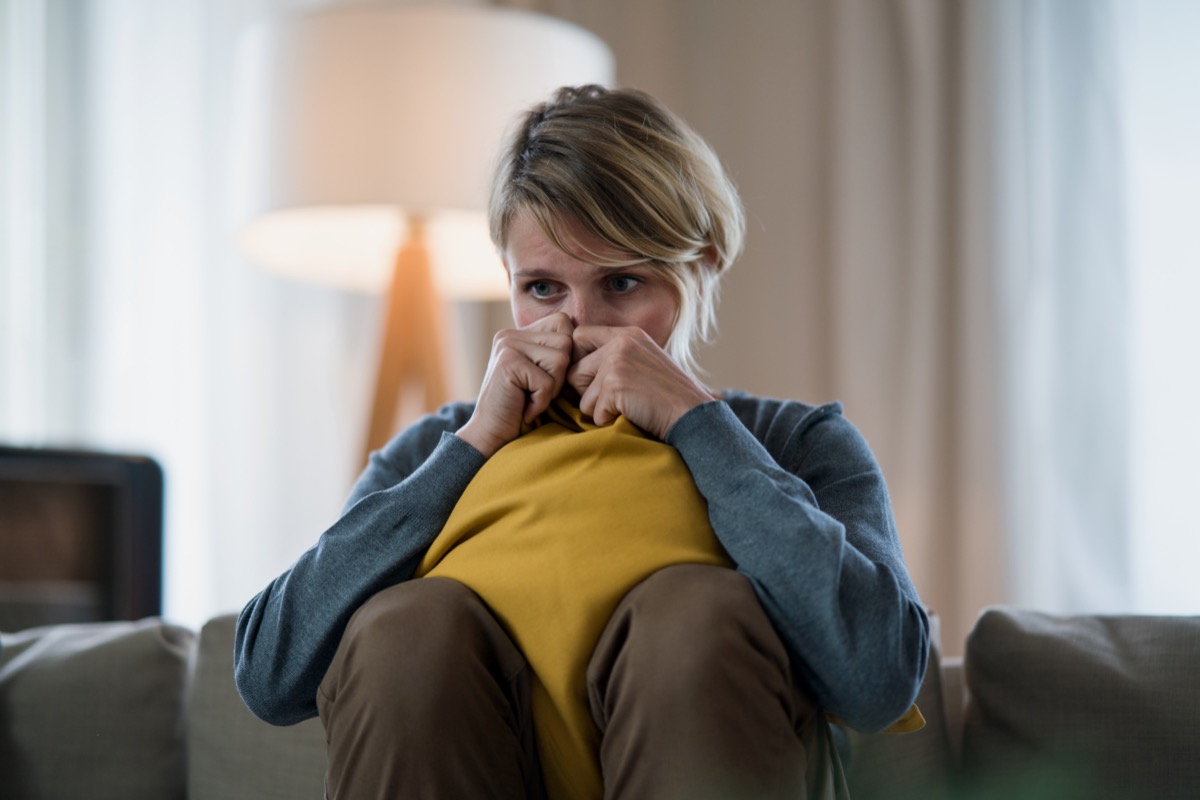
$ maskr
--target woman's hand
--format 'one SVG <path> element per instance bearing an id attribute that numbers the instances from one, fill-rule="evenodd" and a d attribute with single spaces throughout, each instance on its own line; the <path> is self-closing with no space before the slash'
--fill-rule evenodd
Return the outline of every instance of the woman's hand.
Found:
<path id="1" fill-rule="evenodd" d="M 672 358 L 644 331 L 635 327 L 618 328 L 594 326 L 582 326 L 574 329 L 572 363 L 565 380 L 581 395 L 580 409 L 599 425 L 608 425 L 621 414 L 650 435 L 662 440 L 681 416 L 694 407 L 717 398 L 680 368 Z"/>
<path id="2" fill-rule="evenodd" d="M 520 435 L 522 423 L 531 421 L 543 412 L 562 389 L 572 359 L 574 326 L 567 314 L 559 312 L 540 319 L 524 328 L 501 330 L 494 338 L 492 352 L 479 397 L 471 419 L 456 432 L 459 437 L 488 457 Z"/>

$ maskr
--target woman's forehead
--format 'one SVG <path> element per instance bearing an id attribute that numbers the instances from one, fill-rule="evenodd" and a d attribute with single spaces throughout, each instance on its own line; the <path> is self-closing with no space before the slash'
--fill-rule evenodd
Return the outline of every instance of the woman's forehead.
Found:
<path id="1" fill-rule="evenodd" d="M 525 257 L 547 262 L 562 257 L 603 268 L 643 261 L 637 255 L 617 247 L 591 231 L 573 216 L 565 214 L 554 216 L 536 214 L 530 210 L 523 210 L 514 215 L 509 225 L 504 248 L 506 259 Z"/>

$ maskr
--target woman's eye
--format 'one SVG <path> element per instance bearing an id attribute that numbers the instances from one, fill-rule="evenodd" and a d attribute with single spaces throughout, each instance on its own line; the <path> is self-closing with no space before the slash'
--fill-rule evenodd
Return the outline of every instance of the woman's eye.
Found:
<path id="1" fill-rule="evenodd" d="M 632 290 L 640 283 L 639 279 L 632 276 L 622 275 L 613 277 L 609 283 L 611 289 L 619 293 L 624 293 Z"/>
<path id="2" fill-rule="evenodd" d="M 526 291 L 536 298 L 545 298 L 549 296 L 553 293 L 553 287 L 548 281 L 533 281 L 526 285 Z"/>

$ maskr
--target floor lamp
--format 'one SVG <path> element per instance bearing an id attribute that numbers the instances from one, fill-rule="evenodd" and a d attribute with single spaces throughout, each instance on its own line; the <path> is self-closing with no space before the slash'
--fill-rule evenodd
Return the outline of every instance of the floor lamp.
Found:
<path id="1" fill-rule="evenodd" d="M 239 236 L 239 247 L 249 259 L 281 273 L 359 291 L 384 291 L 388 297 L 366 447 L 367 454 L 392 436 L 400 393 L 417 385 L 423 390 L 422 408 L 429 411 L 446 399 L 439 311 L 442 299 L 492 299 L 507 296 L 506 276 L 488 238 L 485 217 L 487 183 L 505 133 L 519 112 L 563 84 L 612 83 L 613 56 L 594 35 L 563 21 L 529 12 L 478 5 L 406 6 L 338 6 L 263 22 L 247 31 L 239 50 L 238 83 L 241 163 L 252 172 L 253 218 Z"/>

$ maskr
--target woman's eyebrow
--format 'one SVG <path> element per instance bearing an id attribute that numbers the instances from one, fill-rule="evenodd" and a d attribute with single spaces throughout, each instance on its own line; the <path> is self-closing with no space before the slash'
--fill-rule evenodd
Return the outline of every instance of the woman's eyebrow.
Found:
<path id="1" fill-rule="evenodd" d="M 546 268 L 540 268 L 535 267 L 531 268 L 516 269 L 511 272 L 513 277 L 530 278 L 553 278 L 557 277 L 558 273 Z"/>
<path id="2" fill-rule="evenodd" d="M 533 266 L 513 269 L 511 275 L 515 278 L 530 278 L 561 279 L 564 274 L 576 275 L 585 274 L 604 274 L 612 270 L 609 268 L 599 267 L 583 264 L 578 264 L 563 268 Z"/>

